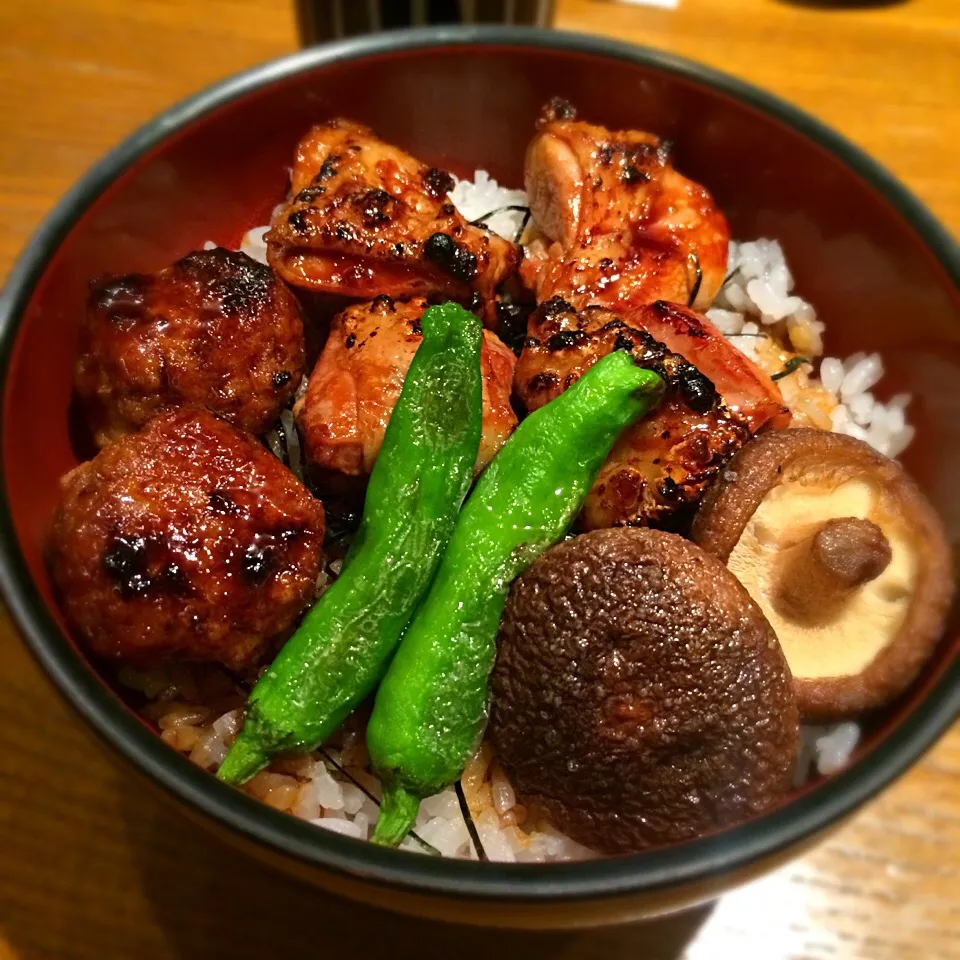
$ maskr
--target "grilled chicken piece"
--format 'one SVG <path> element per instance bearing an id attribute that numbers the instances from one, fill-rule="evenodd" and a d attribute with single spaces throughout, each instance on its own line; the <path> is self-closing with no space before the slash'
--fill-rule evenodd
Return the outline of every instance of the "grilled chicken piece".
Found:
<path id="1" fill-rule="evenodd" d="M 688 309 L 658 301 L 633 313 L 631 326 L 604 307 L 591 306 L 578 313 L 569 303 L 558 297 L 541 304 L 530 320 L 526 344 L 516 367 L 515 389 L 530 411 L 538 408 L 566 389 L 600 358 L 613 350 L 628 350 L 641 365 L 657 371 L 668 385 L 665 399 L 657 410 L 625 431 L 610 454 L 586 500 L 579 522 L 584 529 L 621 525 L 667 525 L 680 519 L 688 508 L 696 504 L 722 464 L 757 430 L 766 424 L 785 425 L 789 418 L 776 386 L 706 320 Z"/>
<path id="2" fill-rule="evenodd" d="M 162 408 L 197 402 L 244 430 L 256 433 L 269 429 L 293 396 L 305 370 L 304 328 L 297 299 L 270 268 L 239 252 L 218 248 L 191 253 L 167 268 L 151 274 L 134 274 L 100 280 L 92 289 L 81 325 L 75 386 L 100 447 L 140 427 Z"/>
<path id="3" fill-rule="evenodd" d="M 307 460 L 315 466 L 354 476 L 369 474 L 379 451 L 390 416 L 400 394 L 405 375 L 421 341 L 420 318 L 428 303 L 423 299 L 397 303 L 387 296 L 378 296 L 373 302 L 351 306 L 335 318 L 325 347 L 311 375 L 305 397 L 294 407 L 304 441 Z M 518 423 L 510 399 L 516 356 L 490 330 L 484 330 L 481 352 L 483 421 L 481 443 L 475 467 L 477 473 L 491 460 Z"/>
<path id="4" fill-rule="evenodd" d="M 378 139 L 369 128 L 341 118 L 314 127 L 298 145 L 292 176 L 292 199 L 278 212 L 266 237 L 269 262 L 283 278 L 295 286 L 367 300 L 381 293 L 399 298 L 434 295 L 476 305 L 476 296 L 491 301 L 496 287 L 516 270 L 521 258 L 520 247 L 482 228 L 469 224 L 446 197 L 454 182 L 447 172 L 425 166 L 407 153 Z"/>
<path id="5" fill-rule="evenodd" d="M 722 286 L 726 268 L 729 227 L 706 189 L 676 172 L 671 165 L 668 145 L 654 135 L 637 131 L 614 131 L 575 120 L 575 109 L 563 100 L 553 100 L 545 109 L 525 158 L 525 179 L 534 223 L 546 239 L 532 243 L 521 269 L 523 279 L 541 302 L 559 294 L 579 308 L 597 302 L 622 312 L 661 299 L 706 309 Z"/>

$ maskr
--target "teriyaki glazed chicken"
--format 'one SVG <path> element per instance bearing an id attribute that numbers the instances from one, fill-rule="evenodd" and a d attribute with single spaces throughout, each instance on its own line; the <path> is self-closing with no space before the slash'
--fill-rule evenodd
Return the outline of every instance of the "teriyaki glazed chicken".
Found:
<path id="1" fill-rule="evenodd" d="M 168 745 L 234 788 L 329 831 L 423 854 L 507 861 L 550 861 L 639 852 L 712 833 L 774 809 L 806 782 L 842 769 L 857 749 L 863 719 L 903 694 L 939 641 L 952 590 L 950 550 L 936 514 L 895 458 L 911 441 L 907 396 L 874 397 L 883 369 L 879 355 L 823 358 L 824 323 L 798 294 L 777 240 L 735 241 L 708 189 L 675 168 L 668 144 L 650 131 L 605 129 L 555 99 L 532 124 L 521 189 L 502 188 L 483 171 L 460 181 L 348 118 L 321 119 L 296 147 L 288 193 L 267 226 L 250 229 L 237 251 L 211 243 L 151 272 L 95 278 L 83 316 L 74 387 L 96 454 L 66 475 L 48 538 L 47 561 L 66 620 L 100 670 Z"/>

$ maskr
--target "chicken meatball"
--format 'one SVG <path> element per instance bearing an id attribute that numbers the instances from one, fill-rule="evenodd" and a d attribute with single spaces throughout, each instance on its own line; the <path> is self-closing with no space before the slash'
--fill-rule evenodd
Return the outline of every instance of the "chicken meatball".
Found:
<path id="1" fill-rule="evenodd" d="M 304 325 L 297 299 L 270 268 L 239 252 L 219 248 L 192 253 L 160 272 L 108 278 L 94 284 L 81 327 L 80 351 L 75 376 L 76 390 L 85 407 L 96 442 L 102 446 L 138 428 L 162 408 L 197 402 L 244 430 L 256 433 L 269 429 L 292 398 L 305 369 Z"/>
<path id="2" fill-rule="evenodd" d="M 159 413 L 139 433 L 122 438 L 62 478 L 62 497 L 53 520 L 48 553 L 50 570 L 68 620 L 89 649 L 99 656 L 143 666 L 165 660 L 215 661 L 237 670 L 256 662 L 269 640 L 288 631 L 312 596 L 321 564 L 325 517 L 321 503 L 255 439 L 199 407 L 184 407 Z"/>

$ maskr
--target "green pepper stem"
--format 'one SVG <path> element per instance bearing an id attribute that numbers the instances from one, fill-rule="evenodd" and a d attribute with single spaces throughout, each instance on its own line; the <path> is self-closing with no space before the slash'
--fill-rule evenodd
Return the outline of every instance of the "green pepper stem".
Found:
<path id="1" fill-rule="evenodd" d="M 270 760 L 270 754 L 257 743 L 253 734 L 244 730 L 240 733 L 217 772 L 217 778 L 224 782 L 235 785 L 241 785 L 267 766 Z"/>
<path id="2" fill-rule="evenodd" d="M 398 845 L 409 832 L 415 823 L 419 808 L 420 800 L 419 796 L 397 785 L 387 785 L 383 793 L 379 815 L 371 841 L 380 845 L 394 847 Z"/>

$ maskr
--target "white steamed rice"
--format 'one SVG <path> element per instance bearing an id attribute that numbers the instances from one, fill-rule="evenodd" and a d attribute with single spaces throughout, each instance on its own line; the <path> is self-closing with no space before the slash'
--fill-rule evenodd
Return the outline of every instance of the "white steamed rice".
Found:
<path id="1" fill-rule="evenodd" d="M 913 439 L 914 429 L 906 422 L 906 408 L 911 398 L 905 394 L 896 395 L 884 404 L 871 392 L 885 373 L 879 354 L 856 353 L 845 360 L 822 356 L 825 325 L 816 318 L 815 308 L 792 292 L 794 283 L 781 247 L 775 239 L 730 243 L 727 279 L 713 307 L 706 312 L 709 319 L 748 356 L 772 373 L 782 368 L 782 343 L 793 353 L 819 363 L 818 378 L 806 372 L 782 379 L 785 401 L 791 406 L 797 378 L 808 394 L 823 393 L 813 401 L 829 419 L 820 421 L 813 410 L 807 410 L 809 423 L 863 439 L 882 454 L 896 458 Z"/>
<path id="2" fill-rule="evenodd" d="M 882 403 L 872 392 L 884 374 L 880 355 L 859 353 L 844 360 L 822 356 L 824 327 L 812 306 L 793 292 L 794 282 L 779 243 L 771 239 L 731 243 L 727 279 L 708 317 L 743 352 L 771 374 L 781 371 L 786 361 L 797 355 L 812 361 L 778 381 L 797 422 L 859 437 L 887 456 L 897 456 L 909 444 L 914 432 L 905 417 L 910 397 L 900 394 Z M 247 791 L 267 803 L 333 832 L 368 840 L 377 817 L 379 786 L 369 770 L 361 725 L 349 723 L 334 747 L 328 749 L 329 760 L 317 753 L 281 761 L 249 782 Z M 491 860 L 539 862 L 589 858 L 596 855 L 543 822 L 531 823 L 486 743 L 464 771 L 461 783 L 485 853 Z M 234 691 L 230 709 L 219 712 L 187 703 L 190 691 L 174 677 L 124 670 L 123 682 L 160 701 L 152 705 L 164 739 L 206 769 L 216 770 L 240 726 L 242 692 Z M 485 220 L 490 229 L 512 239 L 524 224 L 524 211 L 501 208 L 526 206 L 526 193 L 501 187 L 481 169 L 472 180 L 458 180 L 449 197 L 469 221 L 499 211 Z M 821 726 L 803 725 L 795 782 L 800 787 L 813 776 L 834 774 L 848 763 L 862 733 L 856 722 Z M 422 801 L 415 829 L 418 838 L 447 857 L 477 858 L 453 787 Z M 265 226 L 250 229 L 242 238 L 241 251 L 266 263 Z M 290 437 L 292 423 L 282 424 L 287 447 L 299 458 L 298 442 Z M 332 563 L 317 586 L 320 590 L 338 571 Z M 402 847 L 423 853 L 423 844 L 409 837 Z"/>
<path id="3" fill-rule="evenodd" d="M 528 200 L 525 190 L 502 187 L 483 170 L 476 170 L 473 180 L 458 180 L 449 195 L 452 201 L 462 215 L 470 221 L 483 217 L 485 225 L 493 232 L 509 239 L 515 239 L 523 227 Z M 498 211 L 490 216 L 493 211 Z"/>

